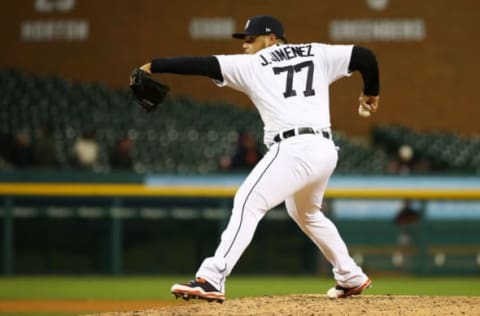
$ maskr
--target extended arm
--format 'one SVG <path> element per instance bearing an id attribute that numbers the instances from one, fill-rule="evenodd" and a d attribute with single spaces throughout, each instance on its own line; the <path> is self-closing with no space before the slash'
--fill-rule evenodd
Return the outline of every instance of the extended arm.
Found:
<path id="1" fill-rule="evenodd" d="M 149 73 L 168 73 L 186 75 L 199 75 L 208 77 L 216 80 L 223 81 L 223 77 L 221 73 L 220 65 L 216 57 L 212 56 L 207 56 L 205 57 L 183 57 L 161 58 L 154 59 L 149 63 L 142 66 L 141 69 Z"/>

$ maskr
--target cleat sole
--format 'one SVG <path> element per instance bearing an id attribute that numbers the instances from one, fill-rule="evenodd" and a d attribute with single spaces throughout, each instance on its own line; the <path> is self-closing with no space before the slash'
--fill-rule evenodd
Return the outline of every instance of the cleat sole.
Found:
<path id="1" fill-rule="evenodd" d="M 212 302 L 216 302 L 221 304 L 224 303 L 224 299 L 220 298 L 206 297 L 199 295 L 192 294 L 188 293 L 184 293 L 172 292 L 173 296 L 177 299 L 181 297 L 183 299 L 186 301 L 188 301 L 191 299 L 198 299 L 205 300 L 210 303 Z"/>

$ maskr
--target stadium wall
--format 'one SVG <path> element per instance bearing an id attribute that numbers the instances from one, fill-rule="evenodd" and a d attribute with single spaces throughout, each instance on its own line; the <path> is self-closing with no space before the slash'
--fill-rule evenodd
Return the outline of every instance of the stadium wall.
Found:
<path id="1" fill-rule="evenodd" d="M 355 73 L 353 80 L 342 80 L 331 87 L 333 127 L 349 134 L 367 134 L 370 128 L 376 123 L 398 124 L 421 130 L 446 130 L 467 134 L 477 133 L 480 108 L 474 104 L 480 97 L 480 90 L 476 88 L 477 58 L 480 44 L 473 39 L 477 37 L 477 13 L 480 8 L 480 3 L 468 0 L 424 2 L 412 1 L 326 1 L 302 0 L 293 2 L 284 0 L 270 1 L 217 1 L 157 1 L 153 0 L 131 1 L 30 0 L 26 1 L 8 1 L 1 4 L 0 16 L 2 45 L 0 52 L 0 68 L 14 68 L 37 74 L 56 74 L 71 80 L 86 82 L 102 82 L 113 87 L 125 89 L 131 69 L 155 57 L 178 55 L 203 55 L 241 52 L 241 44 L 229 38 L 230 31 L 242 29 L 247 17 L 258 14 L 270 14 L 278 16 L 286 26 L 288 39 L 292 42 L 316 41 L 334 43 L 353 43 L 370 47 L 377 52 L 381 68 L 382 90 L 382 111 L 368 120 L 362 120 L 357 117 L 355 103 L 360 90 L 360 77 Z M 187 77 L 164 75 L 162 79 L 172 86 L 173 93 L 192 96 L 202 100 L 226 100 L 250 107 L 248 99 L 236 91 L 215 88 L 209 80 Z"/>

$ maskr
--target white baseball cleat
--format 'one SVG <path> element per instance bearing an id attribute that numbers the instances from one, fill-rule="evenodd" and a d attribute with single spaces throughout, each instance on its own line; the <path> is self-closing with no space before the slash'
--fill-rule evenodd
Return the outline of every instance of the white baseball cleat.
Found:
<path id="1" fill-rule="evenodd" d="M 354 295 L 359 295 L 364 289 L 369 288 L 372 286 L 372 281 L 368 278 L 363 284 L 357 287 L 351 288 L 346 288 L 339 285 L 337 285 L 334 287 L 328 290 L 326 294 L 330 299 L 345 298 Z"/>

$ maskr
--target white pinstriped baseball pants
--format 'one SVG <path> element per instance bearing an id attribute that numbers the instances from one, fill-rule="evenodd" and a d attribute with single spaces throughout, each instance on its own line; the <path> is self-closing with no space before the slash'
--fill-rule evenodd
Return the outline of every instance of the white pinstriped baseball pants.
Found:
<path id="1" fill-rule="evenodd" d="M 333 274 L 338 284 L 347 287 L 357 286 L 365 282 L 367 277 L 349 255 L 347 248 L 333 223 L 321 213 L 321 205 L 328 181 L 336 166 L 338 155 L 334 143 L 321 135 L 303 134 L 286 139 L 274 144 L 246 178 L 236 193 L 231 214 L 228 225 L 222 234 L 220 243 L 213 257 L 206 258 L 195 275 L 207 280 L 219 290 L 225 293 L 225 280 L 252 239 L 258 223 L 269 210 L 285 201 L 287 212 L 303 231 L 318 247 L 333 267 Z"/>

